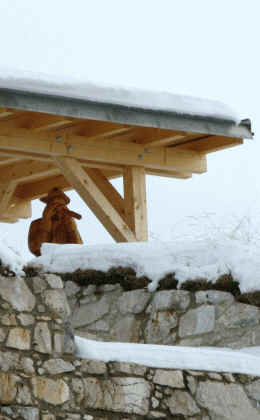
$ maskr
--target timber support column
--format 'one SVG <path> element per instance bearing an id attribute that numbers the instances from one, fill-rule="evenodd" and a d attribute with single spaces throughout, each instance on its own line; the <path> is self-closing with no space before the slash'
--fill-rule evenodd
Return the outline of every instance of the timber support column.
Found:
<path id="1" fill-rule="evenodd" d="M 132 166 L 130 167 L 125 167 L 123 175 L 124 185 L 124 192 L 125 212 L 126 220 L 130 228 L 135 235 L 137 241 L 148 241 L 147 211 L 146 194 L 146 190 L 145 169 L 142 167 L 136 167 Z"/>

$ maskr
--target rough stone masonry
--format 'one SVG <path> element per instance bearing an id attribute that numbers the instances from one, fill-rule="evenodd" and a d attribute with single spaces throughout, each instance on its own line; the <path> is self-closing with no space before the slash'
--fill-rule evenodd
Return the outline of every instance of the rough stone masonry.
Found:
<path id="1" fill-rule="evenodd" d="M 0 277 L 0 420 L 65 420 L 152 419 L 229 420 L 260 419 L 260 378 L 237 374 L 152 368 L 133 364 L 84 360 L 75 357 L 73 337 L 69 325 L 70 319 L 80 335 L 92 336 L 96 339 L 190 345 L 227 345 L 231 347 L 258 344 L 260 327 L 260 310 L 253 306 L 235 302 L 233 296 L 228 293 L 213 291 L 193 293 L 176 290 L 156 292 L 152 294 L 143 289 L 125 292 L 117 285 L 90 286 L 81 288 L 72 282 L 66 282 L 65 289 L 60 278 L 53 274 L 40 273 L 33 277 Z"/>

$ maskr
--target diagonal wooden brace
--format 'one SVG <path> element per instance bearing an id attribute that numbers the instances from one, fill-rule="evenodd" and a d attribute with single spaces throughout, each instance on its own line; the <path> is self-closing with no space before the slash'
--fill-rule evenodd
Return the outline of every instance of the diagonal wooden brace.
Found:
<path id="1" fill-rule="evenodd" d="M 60 169 L 64 176 L 81 197 L 110 234 L 118 242 L 133 242 L 137 240 L 134 234 L 129 227 L 125 220 L 119 212 L 117 207 L 119 203 L 115 203 L 115 194 L 109 197 L 109 189 L 106 190 L 106 186 L 101 187 L 101 180 L 99 177 L 95 178 L 95 173 L 91 171 L 91 175 L 86 172 L 78 161 L 72 158 L 57 156 L 55 159 L 57 165 Z"/>

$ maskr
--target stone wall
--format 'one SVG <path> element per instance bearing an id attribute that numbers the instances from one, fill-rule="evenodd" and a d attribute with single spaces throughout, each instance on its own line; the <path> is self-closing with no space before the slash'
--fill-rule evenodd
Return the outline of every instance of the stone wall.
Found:
<path id="1" fill-rule="evenodd" d="M 80 286 L 74 282 L 68 280 L 65 284 L 65 290 L 72 312 L 72 323 L 77 335 L 96 340 L 130 342 L 193 346 L 212 346 L 238 348 L 255 345 L 260 345 L 260 309 L 255 306 L 238 302 L 231 293 L 214 290 L 201 291 L 194 293 L 183 290 L 166 290 L 150 293 L 145 289 L 138 289 L 125 292 L 119 284 L 115 284 Z"/>
<path id="2" fill-rule="evenodd" d="M 70 310 L 60 277 L 50 274 L 41 274 L 32 278 L 0 277 L 0 420 L 102 420 L 153 419 L 228 420 L 233 419 L 242 420 L 246 418 L 260 420 L 260 379 L 239 374 L 158 369 L 124 363 L 81 360 L 75 356 L 73 334 L 68 321 L 71 317 Z M 252 306 L 237 304 L 229 294 L 199 293 L 195 296 L 183 291 L 158 292 L 150 295 L 144 289 L 125 293 L 119 287 L 103 286 L 98 290 L 91 288 L 80 289 L 74 284 L 66 283 L 65 289 L 73 308 L 73 320 L 79 319 L 79 308 L 91 308 L 85 315 L 92 326 L 99 321 L 114 327 L 110 337 L 120 337 L 120 333 L 115 330 L 120 327 L 120 318 L 125 328 L 132 323 L 137 323 L 136 331 L 141 335 L 140 328 L 151 329 L 149 342 L 158 342 L 157 328 L 164 337 L 176 336 L 178 342 L 195 337 L 208 337 L 213 333 L 212 328 L 219 328 L 222 324 L 232 334 L 242 327 L 256 332 L 259 309 Z M 91 328 L 83 333 L 98 335 L 100 331 L 105 339 L 109 339 L 109 330 Z M 148 332 L 144 332 L 142 336 L 136 335 L 132 341 L 143 340 Z M 104 309 L 103 315 L 95 319 L 97 313 L 101 313 L 101 305 Z M 230 313 L 236 321 L 231 320 Z M 122 340 L 128 340 L 125 335 Z M 117 325 L 115 320 L 117 312 Z"/>

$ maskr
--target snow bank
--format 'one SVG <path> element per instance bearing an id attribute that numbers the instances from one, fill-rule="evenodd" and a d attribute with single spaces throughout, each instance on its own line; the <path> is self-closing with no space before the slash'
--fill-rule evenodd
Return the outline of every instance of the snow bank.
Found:
<path id="1" fill-rule="evenodd" d="M 6 243 L 6 240 L 0 240 L 0 261 L 2 266 L 7 266 L 11 270 L 17 274 L 20 275 L 24 274 L 22 270 L 22 269 L 25 264 L 25 262 L 19 253 L 10 245 Z"/>
<path id="2" fill-rule="evenodd" d="M 199 370 L 221 372 L 239 373 L 257 376 L 260 375 L 260 347 L 254 347 L 238 350 L 233 350 L 224 348 L 202 347 L 195 347 L 172 346 L 128 343 L 104 342 L 99 342 L 76 336 L 75 339 L 77 351 L 77 355 L 82 358 L 107 362 L 112 361 L 134 363 L 156 368 L 165 368 Z"/>
<path id="3" fill-rule="evenodd" d="M 45 271 L 61 273 L 66 272 L 73 272 L 79 269 L 85 270 L 90 269 L 106 271 L 113 267 L 132 267 L 136 272 L 137 276 L 146 276 L 153 281 L 149 285 L 149 291 L 154 291 L 157 287 L 159 280 L 169 273 L 174 273 L 180 285 L 187 280 L 195 280 L 202 277 L 214 283 L 223 274 L 231 273 L 233 277 L 240 285 L 241 293 L 260 289 L 260 241 L 252 244 L 226 238 L 224 242 L 220 240 L 215 242 L 203 240 L 199 241 L 154 242 L 140 243 L 126 243 L 103 245 L 65 245 L 43 244 L 41 251 L 43 256 L 31 260 L 30 264 L 42 265 Z"/>
<path id="4" fill-rule="evenodd" d="M 133 87 L 127 87 L 103 85 L 99 85 L 89 82 L 78 80 L 59 77 L 38 73 L 23 72 L 15 70 L 0 68 L 0 87 L 46 94 L 66 97 L 83 99 L 91 101 L 133 107 L 184 114 L 228 120 L 235 122 L 239 122 L 238 115 L 230 108 L 226 105 L 218 101 L 210 100 L 164 92 L 138 89 Z"/>

